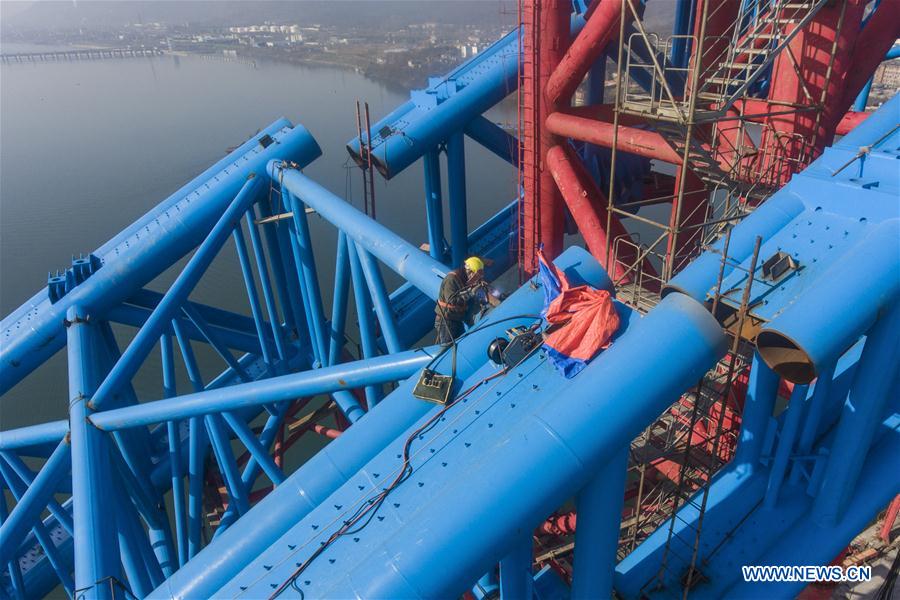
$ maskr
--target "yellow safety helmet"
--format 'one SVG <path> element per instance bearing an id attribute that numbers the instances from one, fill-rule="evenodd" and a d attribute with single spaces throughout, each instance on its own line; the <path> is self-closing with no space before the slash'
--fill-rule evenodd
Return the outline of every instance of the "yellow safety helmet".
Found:
<path id="1" fill-rule="evenodd" d="M 480 272 L 484 270 L 484 264 L 482 260 L 475 256 L 467 258 L 464 262 L 465 268 L 474 273 Z"/>

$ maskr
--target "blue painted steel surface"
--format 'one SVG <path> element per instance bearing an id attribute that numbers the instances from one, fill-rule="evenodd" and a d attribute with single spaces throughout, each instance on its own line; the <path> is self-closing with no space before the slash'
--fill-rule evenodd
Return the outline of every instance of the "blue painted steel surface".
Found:
<path id="1" fill-rule="evenodd" d="M 443 216 L 443 209 L 440 166 L 440 155 L 435 149 L 424 154 L 424 176 L 425 196 L 426 218 L 428 231 L 429 251 L 430 255 L 437 260 L 443 262 L 445 251 Z"/>
<path id="2" fill-rule="evenodd" d="M 515 263 L 516 221 L 518 214 L 518 203 L 513 201 L 470 234 L 468 241 L 470 253 L 486 259 L 486 279 L 492 280 L 505 272 Z M 433 324 L 434 301 L 407 282 L 391 294 L 392 305 L 396 311 L 401 342 L 405 347 L 415 343 L 431 330 Z"/>
<path id="3" fill-rule="evenodd" d="M 291 128 L 283 124 L 271 137 L 277 142 L 264 148 L 254 139 L 250 149 L 230 154 L 226 165 L 206 179 L 187 190 L 182 189 L 94 253 L 103 260 L 103 267 L 53 305 L 48 299 L 35 299 L 16 310 L 0 324 L 3 343 L 0 347 L 0 393 L 5 392 L 64 345 L 65 337 L 62 324 L 68 307 L 77 304 L 91 314 L 99 313 L 118 304 L 136 292 L 201 241 L 243 184 L 249 172 L 263 172 L 269 159 L 280 158 L 306 165 L 322 153 L 309 131 L 299 125 Z"/>
<path id="4" fill-rule="evenodd" d="M 73 261 L 75 287 L 55 286 L 3 320 L 0 391 L 8 389 L 63 345 L 59 315 L 69 315 L 73 430 L 64 421 L 0 434 L 0 472 L 19 502 L 8 516 L 0 502 L 0 565 L 43 544 L 47 556 L 25 572 L 0 576 L 0 585 L 20 596 L 47 589 L 57 577 L 93 596 L 118 593 L 94 585 L 108 575 L 125 576 L 133 593 L 155 597 L 269 596 L 309 554 L 393 475 L 407 437 L 440 409 L 412 398 L 413 377 L 379 403 L 382 383 L 412 376 L 426 363 L 449 373 L 451 357 L 427 351 L 400 353 L 429 329 L 440 280 L 446 274 L 438 148 L 447 143 L 452 265 L 470 252 L 495 260 L 489 278 L 512 265 L 516 202 L 467 236 L 463 141 L 466 134 L 512 164 L 517 141 L 480 115 L 515 87 L 519 32 L 514 32 L 404 104 L 374 127 L 373 154 L 377 168 L 388 178 L 425 155 L 429 256 L 298 172 L 321 152 L 307 132 L 282 120 L 249 141 L 85 259 Z M 760 592 L 741 583 L 738 565 L 824 563 L 900 489 L 900 472 L 882 473 L 899 452 L 900 407 L 889 391 L 900 382 L 900 277 L 900 168 L 899 96 L 850 133 L 733 231 L 724 275 L 722 311 L 736 310 L 754 241 L 762 237 L 761 262 L 784 251 L 799 267 L 773 280 L 754 273 L 752 315 L 762 321 L 737 458 L 711 484 L 698 558 L 716 576 L 692 589 L 693 597 L 745 597 Z M 484 355 L 487 344 L 514 324 L 530 324 L 540 308 L 543 292 L 533 283 L 517 291 L 461 341 L 455 374 L 463 387 L 478 388 L 413 442 L 413 471 L 366 524 L 328 546 L 284 595 L 313 597 L 426 597 L 457 594 L 500 563 L 500 597 L 566 597 L 563 585 L 531 572 L 531 530 L 566 499 L 579 494 L 573 597 L 608 596 L 621 510 L 625 458 L 630 441 L 724 352 L 723 332 L 697 300 L 708 300 L 721 264 L 721 243 L 668 283 L 663 300 L 645 319 L 618 304 L 623 325 L 614 342 L 574 381 L 563 380 L 538 352 L 500 377 Z M 353 426 L 288 478 L 268 453 L 290 399 L 330 392 Z M 187 293 L 229 232 L 234 236 L 253 318 L 186 303 Z M 617 592 L 637 598 L 655 576 L 667 590 L 677 589 L 687 562 L 670 556 L 667 572 L 658 570 L 667 539 L 664 526 L 617 567 Z M 305 211 L 306 205 L 340 228 L 333 319 L 326 322 Z M 289 227 L 263 226 L 269 256 L 264 256 L 246 176 L 264 169 L 281 188 L 284 209 L 294 211 Z M 205 462 L 211 451 L 224 478 L 230 502 L 210 545 L 201 551 Z M 127 381 L 162 335 L 165 400 L 140 404 Z M 120 359 L 111 328 L 101 321 L 99 348 L 88 348 L 86 316 L 120 319 L 142 329 Z M 349 279 L 353 278 L 364 360 L 342 365 Z M 573 279 L 611 288 L 608 277 L 584 251 L 571 249 L 557 261 Z M 190 347 L 191 338 L 206 340 L 230 367 L 206 385 Z M 165 297 L 141 289 L 144 284 L 199 244 L 200 248 Z M 177 337 L 194 394 L 176 395 L 169 326 Z M 691 546 L 698 502 L 683 506 L 674 536 Z M 186 502 L 176 506 L 174 543 L 160 493 L 169 483 Z M 773 417 L 779 375 L 797 383 L 787 411 Z M 278 487 L 252 510 L 249 495 L 261 471 Z M 374 257 L 408 281 L 389 297 Z M 35 477 L 11 451 L 50 458 Z M 235 458 L 231 437 L 238 438 L 251 457 L 242 473 Z M 102 522 L 100 497 L 113 499 L 115 529 Z M 689 3 L 679 1 L 677 30 L 690 29 Z M 262 407 L 270 413 L 258 435 L 247 423 Z M 247 219 L 256 273 L 237 223 Z M 47 538 L 54 528 L 78 534 L 57 546 Z M 346 390 L 366 386 L 368 414 Z M 62 507 L 51 496 L 70 488 L 76 501 Z M 256 382 L 308 364 L 321 369 Z M 796 594 L 795 584 L 767 587 L 773 595 Z M 93 400 L 106 412 L 91 414 L 91 381 L 101 385 Z M 684 61 L 688 44 L 675 44 L 672 61 Z M 636 196 L 646 161 L 633 166 Z M 72 485 L 64 482 L 71 439 Z M 55 519 L 39 520 L 46 505 Z M 359 140 L 347 145 L 357 159 Z M 236 359 L 228 348 L 249 352 Z"/>
<path id="5" fill-rule="evenodd" d="M 410 165 L 453 133 L 462 131 L 468 123 L 516 89 L 519 64 L 519 30 L 515 30 L 443 77 L 432 77 L 426 90 L 413 90 L 410 100 L 372 126 L 371 153 L 375 166 L 386 178 L 390 178 Z M 347 151 L 359 162 L 360 146 L 358 137 L 347 144 Z"/>
<path id="6" fill-rule="evenodd" d="M 322 217 L 344 232 L 350 238 L 383 262 L 386 266 L 427 294 L 433 300 L 437 299 L 441 281 L 447 272 L 445 267 L 385 227 L 295 169 L 284 169 L 279 161 L 272 161 L 267 168 L 272 179 L 313 209 Z"/>
<path id="7" fill-rule="evenodd" d="M 514 167 L 518 168 L 519 154 L 519 140 L 497 124 L 482 116 L 478 116 L 471 120 L 465 127 L 465 134 L 491 152 Z"/>
<path id="8" fill-rule="evenodd" d="M 111 588 L 97 583 L 117 575 L 119 567 L 115 520 L 109 519 L 104 505 L 110 494 L 111 473 L 108 440 L 86 420 L 91 412 L 88 405 L 99 383 L 101 374 L 92 358 L 99 349 L 99 337 L 94 324 L 87 322 L 87 314 L 75 305 L 68 310 L 68 349 L 71 438 L 71 452 L 75 539 L 77 540 L 75 562 L 75 586 L 88 598 L 108 598 L 113 596 Z"/>
<path id="9" fill-rule="evenodd" d="M 177 317 L 177 313 L 200 278 L 212 262 L 222 245 L 251 203 L 255 201 L 260 181 L 252 172 L 249 177 L 190 260 L 121 356 L 104 379 L 89 402 L 92 409 L 105 408 L 122 386 L 129 382 L 156 343 L 160 334 L 167 328 L 170 320 Z M 203 331 L 200 319 L 191 318 L 195 325 Z M 225 349 L 221 354 L 231 356 Z"/>
<path id="10" fill-rule="evenodd" d="M 741 423 L 741 430 L 738 447 L 734 457 L 733 462 L 743 468 L 752 470 L 758 462 L 762 453 L 765 433 L 775 406 L 776 398 L 781 378 L 765 364 L 765 362 L 755 353 L 752 362 L 747 391 L 745 397 Z"/>
<path id="11" fill-rule="evenodd" d="M 883 315 L 867 335 L 854 383 L 843 409 L 834 441 L 831 446 L 820 489 L 813 509 L 812 518 L 824 528 L 839 523 L 846 513 L 846 508 L 857 489 L 857 479 L 881 420 L 885 413 L 893 404 L 897 404 L 897 395 L 894 381 L 900 374 L 900 305 L 895 303 Z"/>
<path id="12" fill-rule="evenodd" d="M 524 598 L 532 598 L 534 593 L 534 579 L 532 563 L 533 555 L 533 543 L 532 532 L 524 527 L 514 533 L 509 552 L 500 559 L 500 600 L 516 600 Z"/>
<path id="13" fill-rule="evenodd" d="M 307 597 L 447 597 L 461 592 L 460 582 L 472 581 L 510 551 L 516 532 L 529 531 L 587 482 L 680 392 L 693 384 L 725 350 L 725 334 L 700 304 L 680 294 L 665 300 L 644 319 L 622 307 L 623 327 L 617 339 L 575 379 L 565 381 L 538 352 L 508 374 L 485 386 L 450 411 L 413 449 L 414 474 L 391 494 L 376 519 L 330 546 L 300 577 L 299 586 Z M 247 596 L 259 596 L 275 582 L 281 584 L 300 562 L 350 513 L 400 467 L 397 456 L 407 436 L 437 410 L 432 408 L 353 476 L 217 594 L 238 596 L 245 585 Z M 651 379 L 626 366 L 640 359 L 662 361 L 668 366 Z M 465 380 L 464 388 L 497 371 L 490 363 Z M 555 465 L 536 479 L 532 476 L 535 460 Z M 284 596 L 298 595 L 288 587 Z M 654 338 L 652 350 L 644 342 Z"/>
<path id="14" fill-rule="evenodd" d="M 769 365 L 787 379 L 802 383 L 809 383 L 822 368 L 831 364 L 873 324 L 882 310 L 895 304 L 900 294 L 900 218 L 892 218 L 859 231 L 860 241 L 845 250 L 842 256 L 802 291 L 804 296 L 774 313 L 774 318 L 763 328 L 757 339 L 759 352 Z M 837 301 L 823 303 L 822 298 L 832 298 Z M 826 243 L 820 236 L 816 243 Z M 823 330 L 821 323 L 829 323 Z M 896 205 L 896 196 L 891 200 Z"/>
<path id="15" fill-rule="evenodd" d="M 731 256 L 746 267 L 746 243 L 757 235 L 763 236 L 761 256 L 764 260 L 780 250 L 790 255 L 801 267 L 773 282 L 759 278 L 752 291 L 752 313 L 770 321 L 757 341 L 760 354 L 783 376 L 805 383 L 818 376 L 810 396 L 805 385 L 798 385 L 787 411 L 772 417 L 778 376 L 755 359 L 742 435 L 735 461 L 715 476 L 709 491 L 698 555 L 700 571 L 713 576 L 691 589 L 691 598 L 794 597 L 802 583 L 750 584 L 743 582 L 740 565 L 789 565 L 828 564 L 900 489 L 900 474 L 895 467 L 900 420 L 896 395 L 891 393 L 900 378 L 897 291 L 900 268 L 900 204 L 900 171 L 896 167 L 900 149 L 900 99 L 898 95 L 833 147 L 733 231 Z M 668 555 L 665 572 L 659 571 L 667 538 L 667 526 L 656 531 L 617 566 L 616 589 L 625 599 L 681 593 L 680 578 L 688 565 L 676 551 Z M 704 298 L 716 277 L 712 252 L 700 258 L 671 282 L 671 289 L 687 289 Z M 675 522 L 675 545 L 692 546 L 699 515 L 696 502 L 683 505 Z M 746 282 L 746 271 L 733 269 L 722 284 L 735 297 Z M 778 433 L 773 455 L 759 442 L 766 429 Z"/>
<path id="16" fill-rule="evenodd" d="M 585 600 L 613 597 L 613 573 L 616 562 L 625 492 L 626 475 L 628 471 L 629 455 L 628 447 L 623 449 L 596 473 L 586 486 L 579 491 L 577 498 L 577 525 L 575 539 L 574 569 L 571 596 L 572 600 Z"/>
<path id="17" fill-rule="evenodd" d="M 294 524 L 306 516 L 389 443 L 429 411 L 434 406 L 410 396 L 414 381 L 407 380 L 360 421 L 314 456 L 247 514 L 249 518 L 239 520 L 198 556 L 153 593 L 153 597 L 195 598 L 211 596 L 237 573 L 279 539 Z M 468 379 L 487 359 L 484 348 L 508 327 L 532 324 L 533 317 L 517 317 L 517 315 L 536 315 L 543 304 L 543 290 L 526 285 L 515 292 L 481 322 L 486 327 L 468 335 L 459 347 L 457 377 Z M 587 252 L 579 248 L 571 248 L 554 261 L 575 281 L 582 281 L 603 289 L 613 289 L 610 279 Z M 451 356 L 444 354 L 434 366 L 441 372 L 449 372 Z"/>
<path id="18" fill-rule="evenodd" d="M 247 407 L 287 401 L 302 397 L 324 394 L 343 389 L 351 389 L 368 384 L 385 383 L 405 379 L 430 361 L 435 355 L 437 348 L 433 347 L 351 362 L 217 389 L 205 390 L 168 399 L 146 402 L 139 405 L 95 413 L 90 418 L 96 427 L 111 431 L 168 421 L 176 417 L 182 419 L 224 411 L 232 411 Z"/>
<path id="19" fill-rule="evenodd" d="M 451 258 L 450 267 L 455 268 L 460 268 L 468 254 L 467 242 L 468 226 L 466 194 L 466 180 L 464 142 L 464 136 L 458 131 L 450 136 L 447 143 L 448 184 L 449 208 L 451 239 Z"/>
<path id="20" fill-rule="evenodd" d="M 60 442 L 56 449 L 43 466 L 21 499 L 0 526 L 0 564 L 4 564 L 12 559 L 16 550 L 24 537 L 31 528 L 34 521 L 43 511 L 51 499 L 59 483 L 69 470 L 69 462 L 71 449 L 68 439 Z"/>

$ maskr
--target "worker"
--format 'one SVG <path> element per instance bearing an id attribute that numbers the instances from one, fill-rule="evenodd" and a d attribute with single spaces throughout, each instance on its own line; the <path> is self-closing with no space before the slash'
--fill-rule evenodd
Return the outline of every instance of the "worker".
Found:
<path id="1" fill-rule="evenodd" d="M 480 258 L 473 256 L 465 259 L 463 267 L 449 272 L 442 282 L 435 311 L 436 344 L 447 345 L 453 343 L 464 331 L 464 324 L 471 325 L 485 307 L 499 305 L 499 300 L 484 280 L 484 263 Z"/>

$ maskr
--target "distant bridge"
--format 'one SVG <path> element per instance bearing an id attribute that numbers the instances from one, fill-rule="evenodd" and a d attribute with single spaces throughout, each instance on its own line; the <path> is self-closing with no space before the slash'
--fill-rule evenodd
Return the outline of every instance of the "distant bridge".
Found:
<path id="1" fill-rule="evenodd" d="M 81 49 L 65 51 L 28 52 L 20 53 L 8 53 L 0 54 L 0 62 L 5 63 L 43 62 L 58 61 L 85 60 L 92 60 L 116 58 L 126 58 L 163 55 L 165 51 L 155 48 L 97 48 L 93 49 Z"/>

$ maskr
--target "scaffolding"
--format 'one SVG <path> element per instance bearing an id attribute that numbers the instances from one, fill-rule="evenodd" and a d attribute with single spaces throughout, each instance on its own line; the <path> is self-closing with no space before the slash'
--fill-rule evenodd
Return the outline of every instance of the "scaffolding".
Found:
<path id="1" fill-rule="evenodd" d="M 638 224 L 642 234 L 619 235 L 608 240 L 607 254 L 613 262 L 619 299 L 644 313 L 655 305 L 664 284 L 789 179 L 812 161 L 819 140 L 778 126 L 800 112 L 816 129 L 823 117 L 824 93 L 831 74 L 838 41 L 832 42 L 820 95 L 804 83 L 790 44 L 810 24 L 828 0 L 802 2 L 782 0 L 735 3 L 703 0 L 696 5 L 700 12 L 693 33 L 662 37 L 645 29 L 634 0 L 622 0 L 613 121 L 614 127 L 608 199 L 608 232 L 613 218 L 628 219 Z M 616 167 L 620 126 L 623 119 L 638 119 L 661 137 L 661 141 L 679 156 L 672 193 L 625 203 L 616 202 Z M 801 103 L 759 97 L 765 85 L 772 85 L 773 66 L 780 57 L 793 65 L 803 96 Z M 707 24 L 718 24 L 717 30 L 709 31 Z M 633 33 L 626 29 L 626 23 L 633 23 Z"/>

